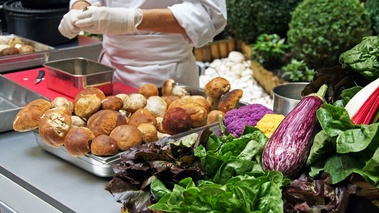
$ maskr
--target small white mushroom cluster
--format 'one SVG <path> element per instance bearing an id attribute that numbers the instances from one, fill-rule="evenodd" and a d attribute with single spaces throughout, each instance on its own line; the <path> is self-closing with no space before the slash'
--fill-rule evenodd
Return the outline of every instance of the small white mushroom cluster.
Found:
<path id="1" fill-rule="evenodd" d="M 206 69 L 200 76 L 200 87 L 203 89 L 207 82 L 216 77 L 223 77 L 229 81 L 231 85 L 231 90 L 236 89 L 243 89 L 243 95 L 240 101 L 247 103 L 258 103 L 263 105 L 271 109 L 273 108 L 273 101 L 269 94 L 265 91 L 253 77 L 253 71 L 251 68 L 251 64 L 249 60 L 245 60 L 245 58 L 243 54 L 237 51 L 233 51 L 229 53 L 228 58 L 217 59 L 208 64 Z"/>

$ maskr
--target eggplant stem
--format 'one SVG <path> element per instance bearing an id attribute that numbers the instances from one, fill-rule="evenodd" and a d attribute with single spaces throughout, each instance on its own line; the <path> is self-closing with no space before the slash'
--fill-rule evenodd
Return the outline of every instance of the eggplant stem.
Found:
<path id="1" fill-rule="evenodd" d="M 314 93 L 307 95 L 310 96 L 314 96 L 319 97 L 324 103 L 325 101 L 325 95 L 328 89 L 328 88 L 327 84 L 325 84 L 321 85 L 321 86 L 317 92 L 318 93 Z"/>

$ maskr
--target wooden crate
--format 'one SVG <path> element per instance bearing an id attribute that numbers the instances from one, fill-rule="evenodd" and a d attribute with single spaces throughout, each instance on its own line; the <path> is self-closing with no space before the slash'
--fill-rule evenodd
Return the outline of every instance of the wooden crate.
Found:
<path id="1" fill-rule="evenodd" d="M 194 54 L 197 61 L 206 62 L 211 62 L 216 59 L 226 58 L 231 51 L 235 51 L 236 50 L 236 46 L 235 42 L 236 42 L 234 39 L 230 38 L 231 39 L 220 40 L 212 42 L 202 47 L 198 48 L 194 48 Z"/>

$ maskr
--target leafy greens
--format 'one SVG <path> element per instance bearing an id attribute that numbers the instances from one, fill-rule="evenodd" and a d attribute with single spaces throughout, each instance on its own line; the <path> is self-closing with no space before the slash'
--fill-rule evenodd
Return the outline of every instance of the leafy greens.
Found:
<path id="1" fill-rule="evenodd" d="M 315 176 L 321 171 L 329 173 L 331 177 L 331 183 L 334 184 L 341 182 L 354 173 L 361 175 L 366 181 L 374 186 L 379 187 L 379 123 L 375 123 L 368 125 L 355 125 L 351 122 L 348 114 L 343 107 L 324 104 L 317 112 L 317 116 L 322 128 L 322 130 L 316 134 L 309 156 L 307 160 L 307 165 L 311 168 L 310 175 Z"/>
<path id="2" fill-rule="evenodd" d="M 235 138 L 232 134 L 221 136 L 211 135 L 205 145 L 198 146 L 195 150 L 195 155 L 201 159 L 201 163 L 206 175 L 204 180 L 194 181 L 190 178 L 186 178 L 176 184 L 171 192 L 164 195 L 157 203 L 150 206 L 150 208 L 167 212 L 279 212 L 283 212 L 283 203 L 281 189 L 290 181 L 279 172 L 274 171 L 264 172 L 260 164 L 262 151 L 268 139 L 259 129 L 247 125 L 241 137 Z M 167 192 L 167 188 L 159 191 L 163 191 Z M 162 187 L 162 184 L 155 184 Z"/>

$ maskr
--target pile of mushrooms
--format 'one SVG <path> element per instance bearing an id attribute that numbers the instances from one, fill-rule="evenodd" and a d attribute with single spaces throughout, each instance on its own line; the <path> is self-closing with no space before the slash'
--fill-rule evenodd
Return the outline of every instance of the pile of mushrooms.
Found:
<path id="1" fill-rule="evenodd" d="M 245 58 L 243 54 L 237 51 L 233 51 L 229 53 L 228 58 L 217 59 L 206 65 L 207 67 L 204 72 L 200 76 L 200 87 L 204 88 L 207 83 L 212 79 L 218 77 L 222 77 L 228 80 L 231 86 L 231 90 L 238 89 L 243 90 L 243 95 L 240 101 L 247 103 L 258 103 L 272 109 L 273 105 L 273 101 L 271 97 L 259 84 L 253 77 L 253 71 L 251 68 L 251 64 L 249 60 L 245 60 Z"/>
<path id="2" fill-rule="evenodd" d="M 31 53 L 35 51 L 34 47 L 30 44 L 25 43 L 24 40 L 18 37 L 12 37 L 4 36 L 0 36 L 0 56 L 6 56 L 20 54 L 27 53 Z"/>
<path id="3" fill-rule="evenodd" d="M 23 132 L 37 129 L 42 140 L 49 146 L 56 148 L 65 147 L 67 153 L 74 157 L 85 155 L 90 153 L 99 156 L 109 156 L 143 143 L 148 143 L 156 141 L 160 138 L 185 132 L 191 129 L 202 127 L 219 121 L 219 118 L 224 116 L 227 111 L 239 107 L 239 102 L 244 92 L 240 89 L 231 90 L 231 85 L 225 78 L 217 77 L 208 82 L 203 92 L 199 89 L 197 94 L 190 94 L 189 87 L 177 84 L 173 79 L 166 80 L 160 90 L 154 84 L 143 84 L 137 92 L 129 94 L 122 93 L 114 95 L 105 96 L 99 88 L 89 87 L 83 90 L 71 101 L 63 97 L 58 97 L 51 101 L 40 99 L 33 101 L 20 110 L 15 119 L 13 125 L 15 131 Z"/>

